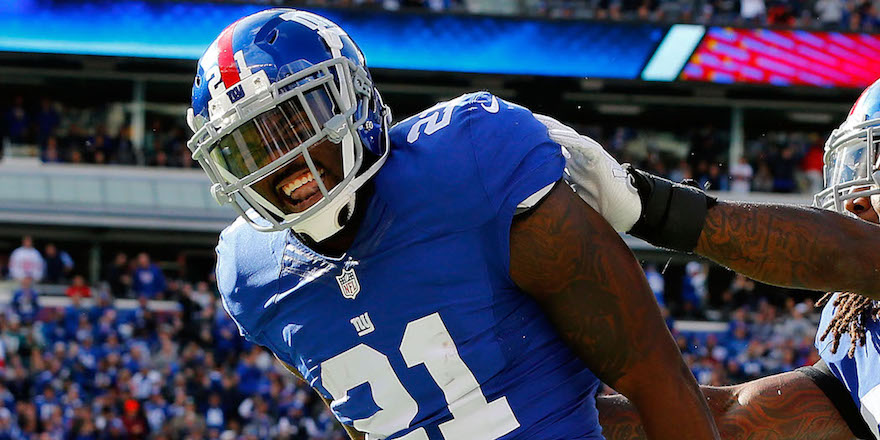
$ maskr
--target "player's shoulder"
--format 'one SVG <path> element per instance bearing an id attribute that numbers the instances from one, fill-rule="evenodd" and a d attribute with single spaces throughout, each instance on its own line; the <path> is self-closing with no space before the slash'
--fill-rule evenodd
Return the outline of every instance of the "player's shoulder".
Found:
<path id="1" fill-rule="evenodd" d="M 423 219 L 440 219 L 445 226 L 456 222 L 468 225 L 478 224 L 493 215 L 506 191 L 522 176 L 518 174 L 536 168 L 530 165 L 552 157 L 562 163 L 560 147 L 549 139 L 547 128 L 526 108 L 506 101 L 488 92 L 477 92 L 463 95 L 436 105 L 398 123 L 390 131 L 391 155 L 376 180 L 378 193 L 414 218 L 423 212 Z"/>
<path id="2" fill-rule="evenodd" d="M 245 220 L 239 217 L 222 231 L 216 249 L 217 261 L 215 271 L 217 286 L 223 306 L 239 327 L 243 336 L 247 336 L 254 331 L 250 321 L 256 321 L 258 317 L 255 312 L 263 309 L 262 304 L 269 297 L 275 293 L 279 270 L 286 240 L 286 232 L 260 232 L 251 227 Z"/>
<path id="3" fill-rule="evenodd" d="M 473 144 L 475 134 L 477 139 L 493 135 L 504 135 L 504 128 L 517 130 L 520 128 L 512 125 L 535 120 L 531 111 L 519 105 L 508 102 L 486 91 L 465 94 L 447 101 L 440 102 L 398 123 L 391 129 L 390 137 L 394 145 L 417 145 L 425 147 L 443 143 L 444 149 Z M 527 124 L 524 129 L 535 128 L 541 130 L 547 130 L 532 124 Z M 498 131 L 482 131 L 496 127 Z M 448 144 L 455 140 L 454 146 Z"/>

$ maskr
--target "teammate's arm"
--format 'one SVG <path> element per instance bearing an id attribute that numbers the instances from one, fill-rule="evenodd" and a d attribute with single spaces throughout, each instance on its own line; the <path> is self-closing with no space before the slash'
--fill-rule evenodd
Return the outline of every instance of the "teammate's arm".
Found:
<path id="1" fill-rule="evenodd" d="M 638 190 L 642 206 L 641 217 L 630 232 L 656 245 L 687 252 L 693 251 L 745 275 L 770 284 L 817 290 L 848 291 L 880 300 L 880 283 L 876 282 L 880 272 L 880 265 L 875 257 L 875 249 L 880 248 L 880 226 L 824 210 L 789 205 L 730 202 L 717 202 L 697 188 L 672 182 L 630 167 L 629 171 Z"/>
<path id="2" fill-rule="evenodd" d="M 739 272 L 763 282 L 778 285 L 828 291 L 848 291 L 880 300 L 880 266 L 877 262 L 875 250 L 880 248 L 880 227 L 866 222 L 828 211 L 811 208 L 783 205 L 720 202 L 709 210 L 695 252 Z"/>
<path id="3" fill-rule="evenodd" d="M 343 427 L 351 440 L 365 440 L 365 435 L 357 431 L 352 427 L 347 425 L 342 424 Z M 285 368 L 299 379 L 306 383 L 305 380 L 298 370 L 281 360 L 276 357 L 276 358 Z M 330 407 L 330 402 L 322 395 L 316 391 L 316 393 L 322 400 L 326 404 L 329 409 Z"/>
<path id="4" fill-rule="evenodd" d="M 789 440 L 810 440 L 814 439 L 841 440 L 854 439 L 853 434 L 833 404 L 817 385 L 806 375 L 798 371 L 793 371 L 763 378 L 735 386 L 719 387 L 701 387 L 722 437 L 727 440 L 764 439 Z M 609 440 L 634 440 L 647 438 L 635 407 L 622 395 L 596 397 L 604 436 Z"/>
<path id="5" fill-rule="evenodd" d="M 543 202 L 529 213 L 514 219 L 510 236 L 510 271 L 512 279 L 536 300 L 565 341 L 599 378 L 631 399 L 641 415 L 647 433 L 651 439 L 707 439 L 719 437 L 701 392 L 666 327 L 639 265 L 619 236 L 598 213 L 580 200 L 567 185 L 557 185 Z"/>

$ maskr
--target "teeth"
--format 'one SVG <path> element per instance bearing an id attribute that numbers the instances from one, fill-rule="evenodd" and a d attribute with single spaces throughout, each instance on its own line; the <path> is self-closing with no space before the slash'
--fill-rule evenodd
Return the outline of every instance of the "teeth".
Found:
<path id="1" fill-rule="evenodd" d="M 314 180 L 314 178 L 311 172 L 309 172 L 303 177 L 296 179 L 292 182 L 286 184 L 281 188 L 284 193 L 289 197 L 293 191 L 294 191 L 305 184 Z M 324 170 L 319 170 L 319 176 L 324 175 Z"/>

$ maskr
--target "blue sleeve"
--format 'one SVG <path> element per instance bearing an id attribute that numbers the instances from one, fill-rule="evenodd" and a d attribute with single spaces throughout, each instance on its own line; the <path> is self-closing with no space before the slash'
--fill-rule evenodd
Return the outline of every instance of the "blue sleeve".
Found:
<path id="1" fill-rule="evenodd" d="M 486 202 L 485 207 L 493 218 L 501 217 L 502 222 L 509 223 L 515 211 L 516 206 L 528 197 L 561 178 L 565 162 L 559 144 L 550 139 L 547 128 L 535 118 L 531 111 L 518 105 L 509 103 L 485 92 L 476 95 L 474 101 L 479 110 L 471 112 L 472 116 L 468 118 L 472 144 L 478 174 L 485 192 Z"/>
<path id="2" fill-rule="evenodd" d="M 216 249 L 217 259 L 215 273 L 222 304 L 227 313 L 239 329 L 239 334 L 249 341 L 261 345 L 265 345 L 261 338 L 264 315 L 270 312 L 265 307 L 266 300 L 278 292 L 278 278 L 281 271 L 281 261 L 287 232 L 259 232 L 250 227 L 245 221 L 240 218 L 222 232 Z"/>
<path id="3" fill-rule="evenodd" d="M 227 314 L 235 324 L 239 331 L 240 335 L 250 341 L 252 340 L 251 335 L 239 321 L 245 310 L 244 305 L 233 298 L 238 290 L 239 276 L 236 261 L 236 249 L 234 235 L 234 231 L 237 225 L 233 224 L 222 232 L 217 246 L 215 250 L 217 258 L 215 270 L 215 276 L 222 306 Z"/>

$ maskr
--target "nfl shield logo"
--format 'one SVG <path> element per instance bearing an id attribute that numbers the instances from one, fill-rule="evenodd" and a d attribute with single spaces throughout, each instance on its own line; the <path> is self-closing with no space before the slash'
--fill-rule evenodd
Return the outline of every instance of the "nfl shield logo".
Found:
<path id="1" fill-rule="evenodd" d="M 360 290 L 360 286 L 357 278 L 354 269 L 344 269 L 340 275 L 334 277 L 338 283 L 344 297 L 350 299 L 355 299 Z"/>

